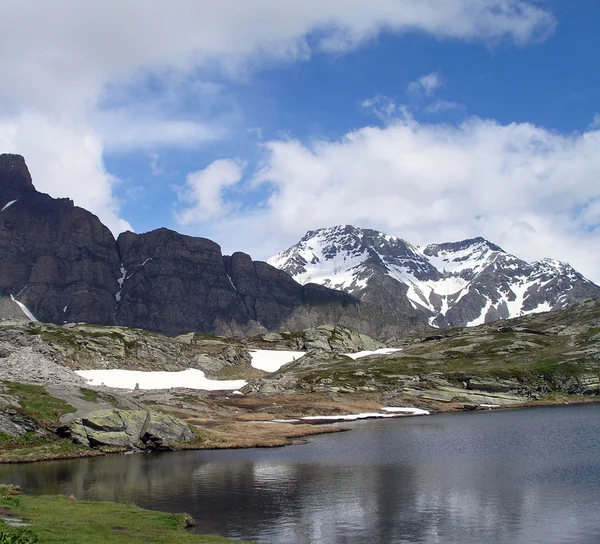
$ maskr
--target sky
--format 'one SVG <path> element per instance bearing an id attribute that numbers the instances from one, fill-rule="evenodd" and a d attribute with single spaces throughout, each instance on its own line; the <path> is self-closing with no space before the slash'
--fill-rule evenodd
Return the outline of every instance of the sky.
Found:
<path id="1" fill-rule="evenodd" d="M 0 35 L 0 151 L 23 154 L 38 189 L 55 197 L 67 197 L 99 216 L 115 235 L 127 229 L 140 233 L 163 227 L 217 241 L 226 253 L 243 251 L 262 261 L 295 243 L 309 230 L 341 224 L 377 229 L 419 245 L 482 236 L 528 262 L 548 256 L 568 262 L 594 282 L 600 283 L 600 2 L 596 0 L 170 0 L 105 0 L 98 2 L 3 0 L 3 31 Z"/>

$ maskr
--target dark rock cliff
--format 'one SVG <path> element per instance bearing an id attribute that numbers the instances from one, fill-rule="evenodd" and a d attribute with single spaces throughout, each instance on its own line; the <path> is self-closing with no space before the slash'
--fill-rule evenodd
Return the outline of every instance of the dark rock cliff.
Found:
<path id="1" fill-rule="evenodd" d="M 115 320 L 115 298 L 120 260 L 115 242 L 110 232 L 95 215 L 74 205 L 70 199 L 54 199 L 35 190 L 23 158 L 17 155 L 0 155 L 0 241 L 0 296 L 16 296 L 41 321 L 60 323 L 68 321 L 88 321 L 101 324 L 113 324 Z"/>
<path id="2" fill-rule="evenodd" d="M 70 199 L 54 199 L 35 190 L 23 158 L 17 155 L 0 155 L 0 297 L 12 297 L 24 304 L 40 321 L 62 324 L 66 322 L 87 322 L 97 324 L 116 324 L 176 335 L 191 331 L 231 335 L 251 334 L 271 330 L 297 330 L 327 324 L 342 324 L 372 335 L 378 334 L 387 318 L 382 308 L 362 304 L 351 295 L 313 284 L 299 285 L 290 275 L 263 262 L 255 262 L 247 255 L 239 253 L 224 257 L 219 246 L 210 240 L 182 235 L 167 229 L 160 229 L 140 235 L 129 232 L 120 235 L 117 241 L 95 215 L 74 205 Z M 407 322 L 392 320 L 392 329 L 396 334 Z"/>
<path id="3" fill-rule="evenodd" d="M 249 314 L 227 275 L 220 247 L 210 240 L 186 236 L 167 229 L 159 229 L 139 236 L 129 231 L 118 236 L 118 247 L 123 260 L 123 282 L 117 314 L 118 324 L 173 334 L 190 331 L 229 333 L 246 333 L 264 330 L 258 322 Z"/>

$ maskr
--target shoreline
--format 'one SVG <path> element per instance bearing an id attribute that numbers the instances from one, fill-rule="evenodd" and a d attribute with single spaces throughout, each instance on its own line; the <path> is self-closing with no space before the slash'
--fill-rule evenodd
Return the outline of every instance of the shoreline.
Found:
<path id="1" fill-rule="evenodd" d="M 262 448 L 275 448 L 293 445 L 300 445 L 308 443 L 307 437 L 338 432 L 352 431 L 352 427 L 332 426 L 336 424 L 381 419 L 394 419 L 410 417 L 425 417 L 421 415 L 390 414 L 391 417 L 365 417 L 349 420 L 347 416 L 312 416 L 313 420 L 300 420 L 277 422 L 273 420 L 243 419 L 203 420 L 192 418 L 185 420 L 200 431 L 208 431 L 212 436 L 201 443 L 175 444 L 171 452 L 183 451 Z M 40 451 L 39 455 L 35 456 L 36 447 L 8 450 L 21 453 L 12 458 L 0 453 L 0 464 L 28 464 L 46 461 L 71 460 L 121 454 L 148 453 L 142 450 L 134 451 L 123 448 L 107 448 L 103 450 L 83 449 L 73 444 L 74 450 L 57 452 Z M 454 403 L 433 407 L 429 415 L 516 410 L 540 407 L 549 407 L 600 403 L 600 398 L 578 398 L 558 397 L 560 398 L 530 401 L 519 404 L 502 405 L 490 407 L 465 408 L 464 404 Z"/>

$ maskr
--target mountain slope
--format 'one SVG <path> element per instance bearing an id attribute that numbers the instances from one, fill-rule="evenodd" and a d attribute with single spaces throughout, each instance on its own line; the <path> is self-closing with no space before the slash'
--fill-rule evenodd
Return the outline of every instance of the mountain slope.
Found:
<path id="1" fill-rule="evenodd" d="M 573 302 L 600 296 L 600 288 L 582 276 L 568 264 L 549 259 L 528 263 L 503 251 L 500 247 L 482 238 L 417 247 L 401 239 L 370 229 L 362 229 L 347 225 L 310 231 L 298 243 L 268 260 L 268 263 L 289 273 L 299 282 L 314 282 L 350 293 L 362 301 L 401 307 L 409 305 L 415 310 L 426 312 L 430 325 L 438 327 L 477 325 L 486 322 L 564 307 Z"/>
<path id="2" fill-rule="evenodd" d="M 299 284 L 287 273 L 242 253 L 224 256 L 217 244 L 204 238 L 185 236 L 167 229 L 159 229 L 144 234 L 122 233 L 117 241 L 95 215 L 74 205 L 70 199 L 56 199 L 36 191 L 24 160 L 20 155 L 0 154 L 0 320 L 28 318 L 58 324 L 82 322 L 106 325 L 121 325 L 175 335 L 190 332 L 230 335 L 245 335 L 268 331 L 295 331 L 327 324 L 340 324 L 372 336 L 388 336 L 427 328 L 427 314 L 410 306 L 363 303 L 348 293 L 305 282 Z"/>
<path id="3" fill-rule="evenodd" d="M 121 234 L 117 241 L 95 215 L 74 205 L 70 199 L 56 199 L 36 191 L 23 157 L 4 153 L 0 158 L 0 313 L 0 319 L 22 318 L 12 301 L 20 304 L 38 320 L 51 323 L 84 322 L 107 325 L 117 324 L 171 334 L 194 332 L 225 334 L 249 334 L 273 330 L 297 330 L 327 323 L 342 323 L 371 333 L 369 320 L 361 315 L 358 301 L 347 293 L 327 289 L 319 285 L 300 285 L 287 274 L 265 263 L 255 262 L 247 255 L 238 252 L 230 257 L 222 255 L 220 246 L 210 240 L 181 235 L 165 228 L 139 235 L 129 232 Z"/>

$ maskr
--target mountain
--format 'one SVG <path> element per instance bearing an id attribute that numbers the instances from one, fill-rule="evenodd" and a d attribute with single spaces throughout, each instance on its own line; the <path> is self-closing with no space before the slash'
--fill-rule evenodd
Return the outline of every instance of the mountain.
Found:
<path id="1" fill-rule="evenodd" d="M 223 257 L 220 247 L 210 240 L 185 236 L 166 229 L 159 229 L 145 234 L 123 233 L 116 239 L 94 214 L 74 205 L 70 199 L 56 199 L 36 191 L 23 157 L 4 153 L 0 158 L 0 310 L 0 319 L 13 318 L 20 306 L 29 316 L 48 323 L 85 322 L 104 325 L 122 325 L 171 334 L 197 332 L 236 335 L 256 333 L 271 330 L 298 330 L 326 323 L 339 323 L 371 333 L 369 319 L 361 314 L 359 301 L 346 293 L 311 284 L 300 285 L 287 274 L 265 263 L 254 261 L 242 252 Z"/>
<path id="2" fill-rule="evenodd" d="M 370 229 L 362 229 L 347 225 L 310 231 L 295 245 L 267 260 L 269 264 L 287 272 L 300 283 L 313 282 L 349 293 L 364 302 L 385 306 L 390 310 L 410 306 L 413 310 L 424 312 L 430 325 L 437 327 L 471 326 L 502 319 L 567 307 L 570 303 L 600 296 L 600 288 L 565 263 L 550 259 L 529 263 L 505 252 L 502 248 L 482 238 L 417 247 L 399 238 Z"/>

